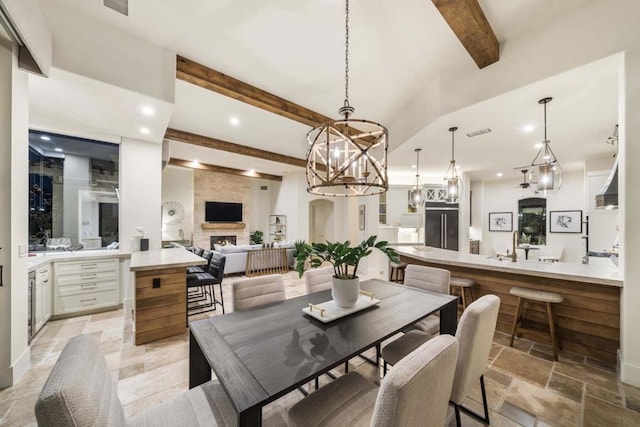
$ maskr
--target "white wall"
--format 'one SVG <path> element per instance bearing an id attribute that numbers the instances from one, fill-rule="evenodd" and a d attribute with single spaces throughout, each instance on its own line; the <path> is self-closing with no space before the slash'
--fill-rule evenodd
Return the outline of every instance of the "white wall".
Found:
<path id="1" fill-rule="evenodd" d="M 3 287 L 0 287 L 0 389 L 15 384 L 29 367 L 30 354 L 27 342 L 28 295 L 26 254 L 28 233 L 28 216 L 26 211 L 28 204 L 28 118 L 28 91 L 27 74 L 17 69 L 17 56 L 10 45 L 6 44 L 0 38 L 0 183 L 0 205 L 4 207 L 4 214 L 0 216 L 0 265 L 3 265 Z"/>
<path id="2" fill-rule="evenodd" d="M 176 225 L 162 225 L 162 240 L 179 240 L 179 230 L 183 231 L 184 240 L 192 240 L 193 236 L 194 212 L 193 208 L 194 202 L 194 178 L 193 169 L 179 167 L 168 165 L 162 170 L 162 203 L 169 201 L 175 201 L 181 204 L 184 209 L 185 215 L 183 221 Z"/>
<path id="3" fill-rule="evenodd" d="M 541 197 L 532 193 L 530 189 L 522 189 L 518 187 L 520 180 L 498 180 L 494 181 L 486 181 L 482 186 L 476 183 L 472 185 L 474 189 L 480 186 L 484 196 L 480 206 L 473 205 L 474 229 L 478 220 L 482 217 L 481 244 L 481 254 L 494 255 L 494 244 L 511 248 L 512 233 L 491 231 L 488 230 L 488 213 L 493 212 L 513 212 L 513 229 L 516 230 L 518 225 L 518 200 L 531 197 Z M 550 211 L 571 210 L 584 210 L 585 203 L 584 198 L 584 175 L 582 171 L 564 172 L 562 188 L 556 195 L 547 195 L 547 218 Z M 584 242 L 582 238 L 583 233 L 549 233 L 549 221 L 547 220 L 547 231 L 546 236 L 547 246 L 555 246 L 562 245 L 564 249 L 562 261 L 579 263 L 584 253 Z M 530 259 L 535 259 L 536 252 L 530 251 Z"/>

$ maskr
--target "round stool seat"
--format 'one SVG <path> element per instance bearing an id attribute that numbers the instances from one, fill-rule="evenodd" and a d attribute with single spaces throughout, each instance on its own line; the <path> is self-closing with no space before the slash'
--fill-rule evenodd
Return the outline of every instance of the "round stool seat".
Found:
<path id="1" fill-rule="evenodd" d="M 475 281 L 471 279 L 464 278 L 458 277 L 453 277 L 453 275 L 450 279 L 450 286 L 460 287 L 465 288 L 471 287 L 475 285 Z"/>
<path id="2" fill-rule="evenodd" d="M 517 287 L 512 287 L 510 290 L 510 294 L 522 298 L 530 300 L 548 303 L 559 303 L 563 302 L 563 297 L 559 294 L 552 292 L 536 290 L 527 288 Z"/>
<path id="3" fill-rule="evenodd" d="M 390 266 L 395 269 L 401 269 L 406 268 L 407 264 L 405 263 L 400 262 L 396 263 L 394 262 L 390 262 Z"/>

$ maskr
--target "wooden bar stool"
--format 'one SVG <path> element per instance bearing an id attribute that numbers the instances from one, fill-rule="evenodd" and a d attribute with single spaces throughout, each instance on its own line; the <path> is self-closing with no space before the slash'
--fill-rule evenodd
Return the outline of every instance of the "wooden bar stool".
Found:
<path id="1" fill-rule="evenodd" d="M 510 340 L 510 345 L 512 348 L 515 335 L 522 329 L 522 321 L 524 318 L 523 306 L 525 301 L 532 301 L 544 303 L 546 306 L 549 326 L 549 330 L 554 356 L 554 360 L 558 361 L 558 351 L 562 348 L 559 335 L 556 317 L 552 304 L 563 302 L 563 297 L 559 294 L 552 292 L 543 291 L 519 287 L 514 287 L 510 289 L 510 294 L 518 297 L 518 301 L 516 310 Z M 531 332 L 540 333 L 536 330 L 526 329 Z"/>
<path id="2" fill-rule="evenodd" d="M 399 273 L 402 272 L 402 282 L 404 282 L 405 271 L 407 264 L 400 262 L 398 263 L 390 262 L 390 272 L 389 281 L 393 281 L 397 283 L 399 282 Z M 395 281 L 394 278 L 394 272 L 395 274 Z"/>
<path id="3" fill-rule="evenodd" d="M 463 310 L 465 310 L 468 304 L 470 304 L 473 300 L 473 296 L 471 288 L 475 285 L 475 281 L 471 279 L 451 276 L 450 281 L 450 288 L 458 288 L 461 295 L 462 303 Z M 469 301 L 467 301 L 467 292 L 466 292 L 468 288 L 469 292 Z"/>

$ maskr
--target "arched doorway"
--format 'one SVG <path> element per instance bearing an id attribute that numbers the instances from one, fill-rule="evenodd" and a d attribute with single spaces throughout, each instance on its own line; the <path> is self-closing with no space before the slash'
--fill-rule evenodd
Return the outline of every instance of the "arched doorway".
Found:
<path id="1" fill-rule="evenodd" d="M 334 202 L 326 199 L 317 199 L 309 202 L 309 236 L 310 242 L 322 242 L 335 240 L 334 237 L 334 226 L 335 222 L 334 215 Z"/>

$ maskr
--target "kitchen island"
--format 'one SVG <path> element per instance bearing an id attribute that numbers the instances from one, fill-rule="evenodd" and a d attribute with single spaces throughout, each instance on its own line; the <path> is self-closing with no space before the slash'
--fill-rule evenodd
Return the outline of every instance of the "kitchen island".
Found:
<path id="1" fill-rule="evenodd" d="M 173 248 L 132 253 L 131 258 L 130 270 L 135 273 L 135 344 L 138 345 L 175 335 L 182 334 L 185 330 L 187 322 L 186 299 L 186 266 L 206 264 L 206 260 L 182 248 Z"/>
<path id="2" fill-rule="evenodd" d="M 453 276 L 473 279 L 477 285 L 471 289 L 474 300 L 486 294 L 494 294 L 500 297 L 501 303 L 497 326 L 497 330 L 510 334 L 518 298 L 508 294 L 511 287 L 518 286 L 559 293 L 564 297 L 564 302 L 555 306 L 563 349 L 605 362 L 614 367 L 617 361 L 617 351 L 620 346 L 620 296 L 623 280 L 617 267 L 611 260 L 604 258 L 591 258 L 588 265 L 561 262 L 551 263 L 521 260 L 513 262 L 508 258 L 501 260 L 483 255 L 468 254 L 427 247 L 413 246 L 400 246 L 396 248 L 403 263 L 425 265 L 449 270 Z M 546 310 L 543 304 L 527 304 L 525 308 L 528 327 L 548 331 Z M 533 340 L 534 335 L 523 331 L 522 337 Z"/>

